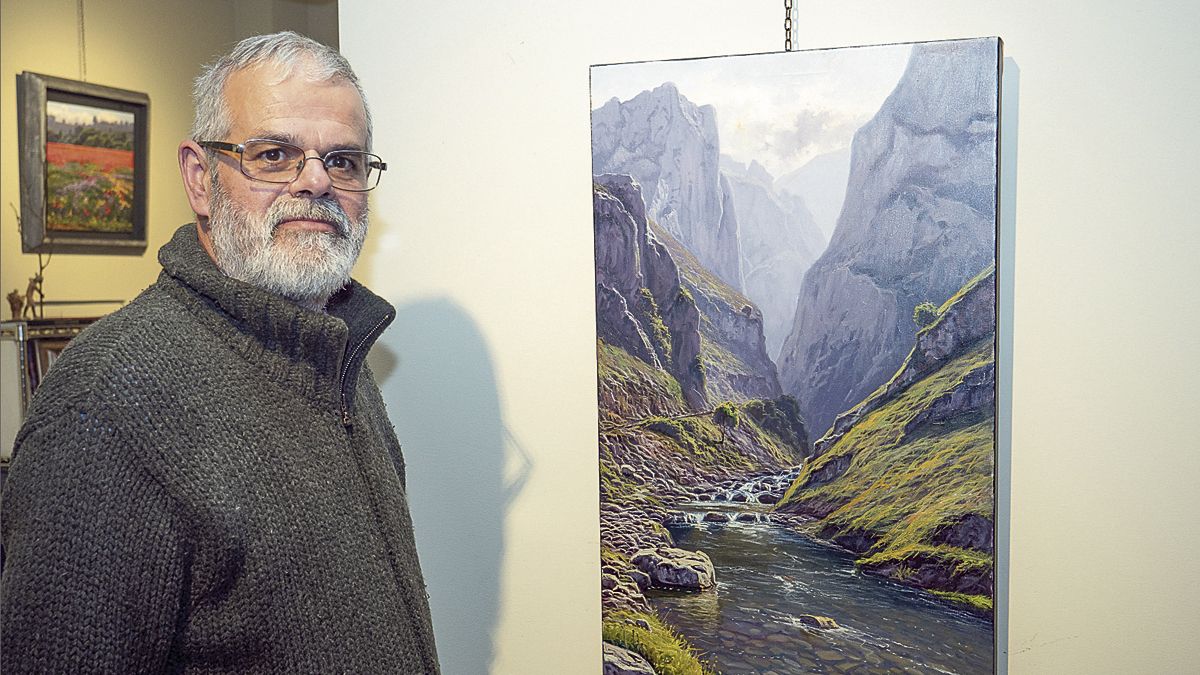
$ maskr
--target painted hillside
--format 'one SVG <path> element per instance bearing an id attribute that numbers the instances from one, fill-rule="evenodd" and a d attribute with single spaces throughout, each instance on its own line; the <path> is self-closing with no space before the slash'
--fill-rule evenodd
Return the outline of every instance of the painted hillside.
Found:
<path id="1" fill-rule="evenodd" d="M 895 376 L 854 409 L 840 416 L 833 431 L 815 445 L 819 455 L 808 463 L 777 508 L 781 511 L 813 517 L 815 534 L 856 552 L 861 569 L 932 591 L 986 613 L 992 607 L 994 526 L 993 510 L 995 353 L 995 266 L 991 266 L 938 308 L 934 320 L 918 332 L 916 344 Z"/>

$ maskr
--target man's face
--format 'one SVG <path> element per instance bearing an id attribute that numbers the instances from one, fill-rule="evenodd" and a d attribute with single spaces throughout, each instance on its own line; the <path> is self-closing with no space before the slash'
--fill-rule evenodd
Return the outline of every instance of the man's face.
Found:
<path id="1" fill-rule="evenodd" d="M 209 224 L 213 254 L 219 267 L 228 275 L 316 309 L 324 305 L 325 300 L 348 282 L 350 271 L 359 253 L 367 230 L 367 194 L 333 189 L 320 160 L 306 161 L 300 175 L 288 185 L 251 180 L 240 172 L 236 156 L 220 155 L 211 194 Z M 366 150 L 366 116 L 362 101 L 353 85 L 339 81 L 311 80 L 301 67 L 284 79 L 276 66 L 268 65 L 235 72 L 226 83 L 225 96 L 231 118 L 230 132 L 224 140 L 238 144 L 254 137 L 285 141 L 305 149 L 310 158 L 335 149 Z"/>

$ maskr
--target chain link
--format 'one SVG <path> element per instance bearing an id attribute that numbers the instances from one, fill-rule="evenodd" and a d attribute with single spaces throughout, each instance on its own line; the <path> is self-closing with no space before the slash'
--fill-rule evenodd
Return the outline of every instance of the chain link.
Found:
<path id="1" fill-rule="evenodd" d="M 793 10 L 793 0 L 784 0 L 785 14 L 784 26 L 785 38 L 785 51 L 791 51 L 793 43 L 793 24 L 792 20 Z"/>
<path id="2" fill-rule="evenodd" d="M 78 49 L 80 80 L 87 81 L 86 70 L 86 56 L 84 14 L 84 0 L 77 0 Z"/>

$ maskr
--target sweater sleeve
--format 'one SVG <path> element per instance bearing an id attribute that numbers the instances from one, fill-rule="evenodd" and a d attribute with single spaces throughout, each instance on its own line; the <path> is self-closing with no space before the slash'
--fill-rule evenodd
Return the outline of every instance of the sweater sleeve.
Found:
<path id="1" fill-rule="evenodd" d="M 2 522 L 5 559 L 0 591 L 1 670 L 5 673 L 60 672 L 138 673 L 163 671 L 169 660 L 186 590 L 186 547 L 180 543 L 178 518 L 164 489 L 136 459 L 131 444 L 122 439 L 120 431 L 78 408 L 63 407 L 30 419 L 18 437 L 11 469 L 2 494 Z"/>

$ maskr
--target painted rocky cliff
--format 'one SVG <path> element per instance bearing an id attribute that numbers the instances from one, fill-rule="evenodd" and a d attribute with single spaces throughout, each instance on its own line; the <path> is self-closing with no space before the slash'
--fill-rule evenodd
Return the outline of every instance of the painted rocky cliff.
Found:
<path id="1" fill-rule="evenodd" d="M 814 533 L 859 554 L 858 567 L 932 592 L 984 615 L 992 608 L 994 531 L 995 292 L 995 265 L 990 265 L 934 311 L 931 322 L 918 331 L 908 355 L 893 377 L 851 410 L 839 417 L 832 431 L 815 445 L 819 454 L 806 465 L 778 506 L 779 511 L 812 517 Z"/>
<path id="2" fill-rule="evenodd" d="M 780 354 L 779 369 L 784 391 L 797 397 L 810 428 L 822 433 L 842 411 L 849 410 L 894 374 L 913 344 L 916 329 L 911 319 L 915 305 L 948 297 L 990 261 L 994 255 L 995 223 L 997 93 L 994 81 L 979 77 L 997 62 L 996 42 L 978 41 L 965 48 L 961 42 L 915 45 L 904 76 L 873 119 L 855 134 L 847 196 L 830 245 L 804 276 L 792 328 Z"/>
<path id="3" fill-rule="evenodd" d="M 705 374 L 706 392 L 710 401 L 725 401 L 742 402 L 753 399 L 778 398 L 782 393 L 775 365 L 768 355 L 765 341 L 763 312 L 749 299 L 712 274 L 677 240 L 651 223 L 661 240 L 678 264 L 682 282 L 699 309 L 701 344 L 699 363 Z"/>
<path id="4" fill-rule="evenodd" d="M 678 269 L 670 254 L 649 228 L 640 186 L 629 176 L 606 174 L 594 177 L 594 221 L 596 264 L 597 331 L 599 337 L 653 367 L 667 372 L 678 382 L 685 400 L 693 408 L 702 409 L 706 402 L 703 370 L 697 365 L 700 353 L 699 314 L 695 303 L 681 285 Z"/>
<path id="5" fill-rule="evenodd" d="M 802 197 L 792 193 L 776 191 L 774 178 L 758 161 L 745 165 L 723 156 L 720 165 L 732 189 L 733 201 L 738 217 L 745 294 L 763 311 L 767 353 L 773 357 L 778 354 L 793 324 L 793 317 L 804 274 L 824 249 L 825 241 Z"/>
<path id="6" fill-rule="evenodd" d="M 596 260 L 596 306 L 602 423 L 639 427 L 652 418 L 668 419 L 670 429 L 690 437 L 673 439 L 690 447 L 697 436 L 719 441 L 720 448 L 659 457 L 656 466 L 646 456 L 635 458 L 641 444 L 634 442 L 617 453 L 623 461 L 683 485 L 693 483 L 707 470 L 721 467 L 754 470 L 783 467 L 809 452 L 806 440 L 795 447 L 761 438 L 752 418 L 744 425 L 720 430 L 707 419 L 722 402 L 738 405 L 780 398 L 780 389 L 771 361 L 766 357 L 760 312 L 751 303 L 704 269 L 680 243 L 647 218 L 638 183 L 626 175 L 605 174 L 593 177 Z"/>
<path id="7" fill-rule="evenodd" d="M 715 593 L 714 567 L 703 552 L 677 549 L 664 525 L 673 517 L 670 506 L 712 494 L 716 486 L 751 475 L 783 473 L 809 453 L 807 435 L 793 400 L 781 396 L 773 366 L 765 353 L 761 314 L 750 302 L 706 270 L 677 240 L 647 217 L 640 186 L 631 176 L 607 174 L 592 178 L 595 227 L 602 589 L 606 658 L 615 663 L 637 660 L 625 648 L 645 636 L 675 645 L 679 659 L 693 659 L 685 645 L 652 613 L 644 595 L 647 590 Z M 778 486 L 778 499 L 787 484 Z"/>
<path id="8" fill-rule="evenodd" d="M 731 199 L 729 183 L 720 172 L 716 113 L 712 106 L 697 106 L 682 95 L 673 83 L 665 83 L 650 91 L 645 91 L 625 102 L 613 98 L 592 112 L 592 174 L 630 174 L 642 187 L 647 215 L 688 248 L 703 265 L 735 289 L 743 289 L 737 217 Z"/>

